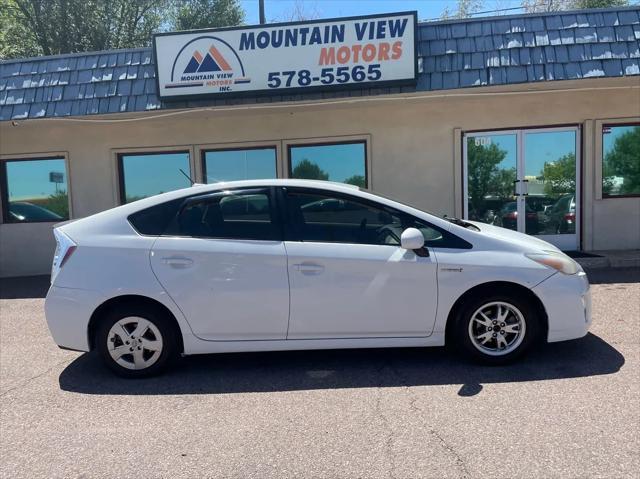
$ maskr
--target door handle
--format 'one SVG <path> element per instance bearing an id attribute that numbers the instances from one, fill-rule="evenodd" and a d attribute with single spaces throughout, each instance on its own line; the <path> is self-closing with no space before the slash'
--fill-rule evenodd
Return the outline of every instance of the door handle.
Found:
<path id="1" fill-rule="evenodd" d="M 319 274 L 323 272 L 325 268 L 324 266 L 316 263 L 308 263 L 307 262 L 303 263 L 293 264 L 294 268 L 304 274 L 311 275 L 315 275 Z"/>
<path id="2" fill-rule="evenodd" d="M 171 257 L 166 257 L 162 259 L 164 263 L 173 267 L 180 268 L 184 268 L 189 266 L 193 264 L 193 260 L 186 257 L 173 256 Z"/>

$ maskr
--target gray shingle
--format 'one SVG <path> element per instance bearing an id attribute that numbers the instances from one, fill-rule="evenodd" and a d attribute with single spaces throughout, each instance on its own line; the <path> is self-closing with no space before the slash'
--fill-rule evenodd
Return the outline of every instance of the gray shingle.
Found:
<path id="1" fill-rule="evenodd" d="M 445 54 L 446 51 L 445 46 L 445 42 L 442 40 L 437 40 L 430 42 L 430 51 L 431 55 L 440 55 Z"/>
<path id="2" fill-rule="evenodd" d="M 514 34 L 506 35 L 505 39 L 507 43 L 507 48 L 521 48 L 523 45 L 523 39 L 522 34 L 518 33 L 512 33 Z"/>
<path id="3" fill-rule="evenodd" d="M 604 23 L 607 26 L 614 26 L 619 25 L 619 23 L 618 16 L 616 12 L 603 12 L 602 15 L 603 15 Z"/>
<path id="4" fill-rule="evenodd" d="M 566 63 L 569 61 L 568 50 L 566 46 L 558 46 L 556 47 L 555 48 L 555 57 L 557 62 L 560 63 Z"/>
<path id="5" fill-rule="evenodd" d="M 41 102 L 39 103 L 35 103 L 31 104 L 29 111 L 29 117 L 32 118 L 40 118 L 45 116 L 46 112 L 46 103 Z"/>
<path id="6" fill-rule="evenodd" d="M 594 44 L 590 46 L 591 56 L 593 59 L 600 60 L 605 59 L 612 58 L 611 47 L 609 44 Z"/>
<path id="7" fill-rule="evenodd" d="M 78 72 L 78 83 L 87 83 L 92 81 L 92 72 L 89 70 L 82 70 Z"/>
<path id="8" fill-rule="evenodd" d="M 0 65 L 0 76 L 4 77 L 4 78 L 20 74 L 21 67 L 21 63 L 5 63 Z"/>
<path id="9" fill-rule="evenodd" d="M 24 119 L 28 118 L 28 117 L 30 106 L 29 104 L 22 104 L 13 106 L 12 119 Z"/>
<path id="10" fill-rule="evenodd" d="M 636 40 L 640 40 L 640 25 L 634 25 L 633 27 L 635 38 Z"/>
<path id="11" fill-rule="evenodd" d="M 525 23 L 523 18 L 512 18 L 510 21 L 510 32 L 513 33 L 520 32 L 524 32 L 525 30 Z"/>
<path id="12" fill-rule="evenodd" d="M 425 25 L 427 26 L 423 26 L 419 29 L 420 35 L 421 40 L 433 40 L 437 39 L 437 31 L 435 27 L 430 25 Z M 142 64 L 146 64 L 150 63 L 150 59 L 147 55 L 143 54 Z"/>
<path id="13" fill-rule="evenodd" d="M 486 55 L 486 66 L 489 67 L 499 67 L 500 65 L 500 54 L 499 52 L 494 50 L 495 51 L 488 52 Z"/>
<path id="14" fill-rule="evenodd" d="M 28 89 L 24 91 L 23 99 L 23 103 L 31 103 L 34 101 L 35 95 L 35 91 L 36 91 L 33 87 Z"/>
<path id="15" fill-rule="evenodd" d="M 94 95 L 97 98 L 102 98 L 107 96 L 108 84 L 107 82 L 101 82 L 95 84 L 95 88 Z"/>
<path id="16" fill-rule="evenodd" d="M 619 23 L 622 25 L 629 25 L 636 24 L 640 23 L 640 19 L 637 11 L 633 10 L 627 10 L 625 11 L 619 11 L 618 14 Z"/>
<path id="17" fill-rule="evenodd" d="M 561 44 L 560 31 L 553 31 L 551 30 L 547 32 L 547 34 L 550 46 L 551 45 L 559 45 Z"/>
<path id="18" fill-rule="evenodd" d="M 0 91 L 0 106 L 4 106 L 5 104 L 7 93 L 6 91 Z"/>
<path id="19" fill-rule="evenodd" d="M 581 70 L 580 65 L 577 63 L 568 63 L 564 65 L 564 66 L 566 77 L 566 78 L 571 79 L 576 79 L 581 78 L 582 73 Z"/>
<path id="20" fill-rule="evenodd" d="M 541 31 L 545 29 L 544 20 L 540 17 L 527 17 L 524 19 L 525 23 L 525 30 L 529 32 L 536 32 Z"/>
<path id="21" fill-rule="evenodd" d="M 627 58 L 629 54 L 628 51 L 627 45 L 624 41 L 620 43 L 612 43 L 611 46 L 612 57 L 614 58 L 618 58 L 622 59 Z"/>
<path id="22" fill-rule="evenodd" d="M 489 84 L 494 85 L 503 84 L 507 82 L 506 75 L 506 68 L 501 67 L 499 68 L 490 68 L 489 71 L 489 81 L 488 79 Z"/>
<path id="23" fill-rule="evenodd" d="M 561 19 L 563 27 L 566 28 L 574 28 L 578 27 L 578 23 L 576 15 L 570 14 L 566 15 L 561 15 Z"/>
<path id="24" fill-rule="evenodd" d="M 5 121 L 10 120 L 12 117 L 13 106 L 9 106 L 4 106 L 0 107 L 0 120 Z"/>
<path id="25" fill-rule="evenodd" d="M 559 30 L 563 28 L 563 25 L 559 15 L 550 15 L 545 17 L 544 17 L 546 28 L 546 30 L 550 31 L 555 30 Z"/>
<path id="26" fill-rule="evenodd" d="M 23 95 L 25 90 L 21 89 L 14 90 L 8 90 L 6 94 L 5 105 L 9 105 L 20 104 L 23 102 Z"/>
<path id="27" fill-rule="evenodd" d="M 120 67 L 116 67 L 113 71 L 113 79 L 116 80 L 122 80 L 126 79 L 127 75 L 127 67 L 121 66 Z"/>
<path id="28" fill-rule="evenodd" d="M 596 29 L 597 33 L 598 40 L 601 42 L 611 42 L 615 41 L 615 32 L 613 27 L 600 27 Z"/>
<path id="29" fill-rule="evenodd" d="M 102 81 L 111 81 L 113 78 L 113 72 L 111 69 L 107 68 L 106 68 L 102 70 Z"/>
<path id="30" fill-rule="evenodd" d="M 156 84 L 154 79 L 149 79 L 145 80 L 145 93 L 148 94 L 155 94 L 156 90 Z"/>
<path id="31" fill-rule="evenodd" d="M 610 59 L 602 61 L 604 73 L 608 76 L 621 76 L 623 73 L 622 64 L 621 60 L 617 59 Z"/>
<path id="32" fill-rule="evenodd" d="M 449 39 L 450 37 L 450 30 L 448 26 L 449 25 L 439 25 L 436 27 L 437 33 L 437 38 L 441 40 Z"/>
<path id="33" fill-rule="evenodd" d="M 640 75 L 640 70 L 639 63 L 638 59 L 628 59 L 626 60 L 622 60 L 622 64 L 623 70 L 625 75 Z"/>
<path id="34" fill-rule="evenodd" d="M 572 44 L 575 43 L 574 30 L 572 29 L 567 29 L 565 30 L 561 30 L 560 33 L 561 43 L 564 45 Z"/>
<path id="35" fill-rule="evenodd" d="M 422 66 L 424 72 L 432 72 L 436 70 L 436 57 L 428 56 L 423 59 Z M 134 82 L 133 90 L 135 95 L 142 93 L 144 90 L 144 80 L 140 80 L 140 78 Z M 135 91 L 140 88 L 141 88 L 140 93 Z"/>
<path id="36" fill-rule="evenodd" d="M 627 25 L 622 25 L 624 26 L 619 26 L 615 27 L 616 37 L 616 41 L 635 41 L 635 35 L 631 26 Z"/>
<path id="37" fill-rule="evenodd" d="M 599 13 L 591 13 L 587 14 L 588 21 L 589 25 L 599 27 L 605 26 L 605 23 L 604 18 L 602 14 L 598 12 Z"/>
<path id="38" fill-rule="evenodd" d="M 448 39 L 450 40 L 445 40 L 445 53 L 449 54 L 458 52 L 457 51 L 457 49 L 456 40 L 452 39 Z"/>
<path id="39" fill-rule="evenodd" d="M 460 23 L 462 24 L 455 24 L 451 25 L 451 34 L 452 38 L 462 38 L 467 36 L 467 29 L 465 23 Z"/>
<path id="40" fill-rule="evenodd" d="M 599 77 L 605 75 L 601 61 L 589 61 L 581 63 L 582 77 L 584 78 Z"/>
<path id="41" fill-rule="evenodd" d="M 524 32 L 523 35 L 524 45 L 527 47 L 532 47 L 536 46 L 534 33 L 532 32 Z"/>
<path id="42" fill-rule="evenodd" d="M 520 55 L 519 56 L 519 64 L 522 65 L 527 65 L 531 64 L 531 58 L 530 49 L 526 48 L 523 48 L 519 50 Z"/>
<path id="43" fill-rule="evenodd" d="M 628 53 L 630 58 L 636 58 L 640 57 L 640 42 L 629 42 L 628 44 L 627 42 Z"/>
<path id="44" fill-rule="evenodd" d="M 431 86 L 434 90 L 438 90 L 443 88 L 443 86 L 442 73 L 438 72 L 433 72 L 435 73 L 430 74 L 430 80 Z"/>
<path id="45" fill-rule="evenodd" d="M 461 53 L 469 53 L 475 51 L 475 43 L 473 39 L 474 38 L 461 38 L 457 40 L 457 51 Z"/>
<path id="46" fill-rule="evenodd" d="M 545 55 L 544 53 L 544 49 L 540 47 L 535 47 L 537 48 L 530 49 L 530 53 L 531 61 L 533 64 L 537 64 L 541 65 L 545 63 L 546 61 Z"/>
<path id="47" fill-rule="evenodd" d="M 585 27 L 594 26 L 592 25 L 591 25 L 588 18 L 586 14 L 577 14 L 576 17 L 577 26 L 580 27 Z"/>
<path id="48" fill-rule="evenodd" d="M 69 85 L 65 87 L 63 94 L 63 99 L 66 100 L 71 100 L 78 99 L 79 97 L 79 93 L 80 89 L 79 85 Z"/>
<path id="49" fill-rule="evenodd" d="M 586 28 L 577 28 L 575 31 L 575 39 L 576 43 L 593 43 L 597 42 L 597 38 L 596 29 L 591 27 Z"/>
<path id="50" fill-rule="evenodd" d="M 473 37 L 482 35 L 482 26 L 481 22 L 471 22 L 466 25 L 467 35 Z"/>
<path id="51" fill-rule="evenodd" d="M 471 68 L 474 69 L 480 69 L 484 67 L 484 55 L 481 53 L 472 53 L 471 56 Z"/>
<path id="52" fill-rule="evenodd" d="M 577 62 L 582 61 L 587 59 L 587 56 L 585 54 L 585 50 L 583 45 L 570 45 L 568 48 L 569 60 L 573 62 Z"/>
<path id="53" fill-rule="evenodd" d="M 509 20 L 504 20 L 500 19 L 498 20 L 494 20 L 491 22 L 492 28 L 492 32 L 495 34 L 506 34 L 511 32 L 511 26 Z"/>
<path id="54" fill-rule="evenodd" d="M 507 70 L 507 82 L 512 83 L 521 83 L 527 81 L 527 71 L 526 67 L 520 66 L 515 67 L 509 67 Z"/>
<path id="55" fill-rule="evenodd" d="M 460 87 L 459 78 L 459 72 L 447 72 L 443 73 L 443 89 L 454 89 Z"/>
<path id="56" fill-rule="evenodd" d="M 503 66 L 509 66 L 511 63 L 511 56 L 509 51 L 507 50 L 503 50 L 499 52 L 500 58 L 500 65 Z"/>
<path id="57" fill-rule="evenodd" d="M 564 70 L 563 65 L 557 64 L 547 65 L 545 67 L 546 80 L 559 80 L 564 79 Z"/>
<path id="58" fill-rule="evenodd" d="M 468 70 L 460 72 L 460 86 L 463 87 L 479 86 L 481 84 L 479 72 L 478 70 Z"/>
<path id="59" fill-rule="evenodd" d="M 545 46 L 550 44 L 547 32 L 545 31 L 537 31 L 534 33 L 535 37 L 535 41 L 537 46 Z"/>
<path id="60" fill-rule="evenodd" d="M 492 26 L 491 21 L 483 21 L 482 24 L 482 35 L 487 36 L 491 35 L 493 33 L 492 30 Z"/>

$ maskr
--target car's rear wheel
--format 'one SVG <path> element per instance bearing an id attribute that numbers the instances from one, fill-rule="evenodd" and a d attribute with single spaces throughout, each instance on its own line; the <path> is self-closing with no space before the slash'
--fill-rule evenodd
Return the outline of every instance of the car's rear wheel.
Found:
<path id="1" fill-rule="evenodd" d="M 463 305 L 459 314 L 456 326 L 456 340 L 468 357 L 486 364 L 500 365 L 512 362 L 525 353 L 537 339 L 540 331 L 538 313 L 529 299 L 495 295 L 490 297 L 474 298 Z"/>
<path id="2" fill-rule="evenodd" d="M 135 378 L 152 376 L 162 372 L 177 355 L 177 339 L 175 329 L 170 319 L 162 311 L 151 308 L 138 307 L 118 308 L 108 313 L 97 329 L 95 341 L 98 351 L 104 363 L 117 374 L 124 377 Z"/>

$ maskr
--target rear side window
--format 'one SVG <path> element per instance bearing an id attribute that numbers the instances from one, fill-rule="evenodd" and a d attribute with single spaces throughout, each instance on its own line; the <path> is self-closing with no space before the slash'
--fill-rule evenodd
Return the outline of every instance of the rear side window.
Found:
<path id="1" fill-rule="evenodd" d="M 280 240 L 280 232 L 274 220 L 270 196 L 267 191 L 253 191 L 214 194 L 200 200 L 192 201 L 183 208 L 171 228 L 170 233 L 180 236 L 207 238 L 250 240 Z"/>
<path id="2" fill-rule="evenodd" d="M 177 214 L 180 207 L 184 201 L 184 197 L 151 207 L 132 214 L 128 218 L 130 223 L 138 233 L 145 235 L 158 236 L 163 234 Z"/>

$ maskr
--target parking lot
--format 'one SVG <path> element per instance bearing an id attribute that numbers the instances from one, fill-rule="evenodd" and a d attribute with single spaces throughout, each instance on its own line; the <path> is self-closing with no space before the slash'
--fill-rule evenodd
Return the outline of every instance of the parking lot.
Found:
<path id="1" fill-rule="evenodd" d="M 120 380 L 104 370 L 94 355 L 59 350 L 50 338 L 42 312 L 47 278 L 1 281 L 0 370 L 1 385 L 0 472 L 5 478 L 64 477 L 398 477 L 637 477 L 640 460 L 640 270 L 597 270 L 590 275 L 593 284 L 594 322 L 591 334 L 581 340 L 542 346 L 517 365 L 489 369 L 468 364 L 441 348 L 430 349 L 331 351 L 239 354 L 184 358 L 168 375 L 143 381 Z"/>

